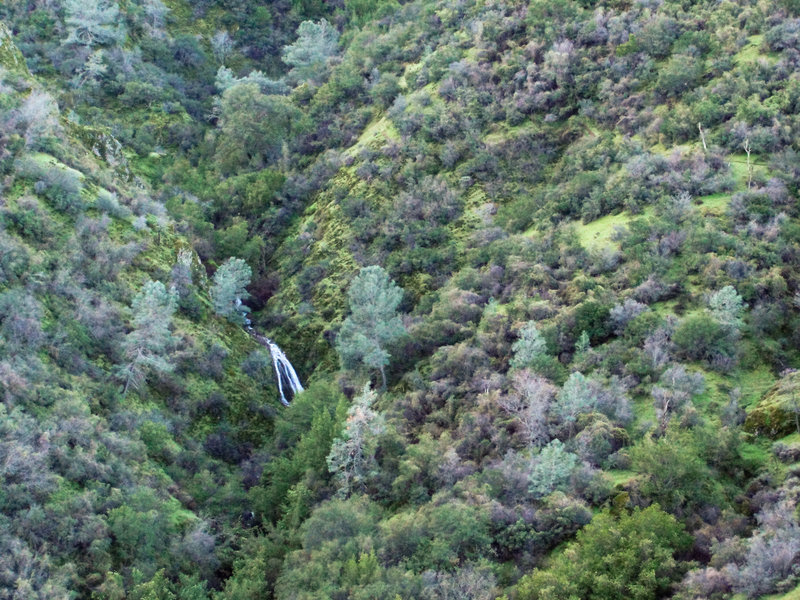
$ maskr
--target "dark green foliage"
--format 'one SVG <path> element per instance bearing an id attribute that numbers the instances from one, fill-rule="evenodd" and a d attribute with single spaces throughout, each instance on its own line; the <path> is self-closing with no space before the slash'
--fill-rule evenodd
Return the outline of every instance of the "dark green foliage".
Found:
<path id="1" fill-rule="evenodd" d="M 736 351 L 726 329 L 708 313 L 704 312 L 689 316 L 681 321 L 673 336 L 673 340 L 683 354 L 688 358 L 698 360 L 712 361 L 719 356 L 731 356 Z"/>
<path id="2" fill-rule="evenodd" d="M 703 505 L 714 505 L 720 502 L 719 484 L 705 458 L 705 449 L 697 439 L 702 432 L 681 431 L 673 425 L 662 438 L 655 439 L 651 436 L 646 437 L 633 447 L 630 451 L 632 469 L 644 476 L 639 485 L 643 495 L 656 501 L 668 511 L 679 515 Z"/>
<path id="3" fill-rule="evenodd" d="M 674 54 L 659 72 L 656 87 L 660 93 L 667 97 L 674 97 L 682 95 L 697 85 L 704 73 L 704 65 L 701 58 L 686 55 Z"/>
<path id="4" fill-rule="evenodd" d="M 571 331 L 576 340 L 582 332 L 586 332 L 591 343 L 594 344 L 604 341 L 611 331 L 610 312 L 610 307 L 604 306 L 598 302 L 591 301 L 580 304 L 573 314 L 572 318 L 574 319 Z"/>
<path id="5" fill-rule="evenodd" d="M 281 421 L 277 426 L 276 443 L 290 445 L 291 451 L 277 457 L 266 465 L 263 480 L 265 484 L 263 488 L 254 488 L 250 493 L 255 506 L 267 520 L 275 522 L 285 518 L 292 529 L 296 528 L 310 512 L 313 495 L 324 490 L 329 478 L 327 459 L 333 440 L 339 431 L 340 425 L 338 421 L 341 416 L 336 412 L 341 396 L 325 384 L 313 384 L 293 402 L 294 421 Z M 298 490 L 306 490 L 312 492 L 309 496 L 297 497 Z M 296 491 L 295 503 L 290 502 L 292 490 Z"/>
<path id="6" fill-rule="evenodd" d="M 252 83 L 243 83 L 231 87 L 223 93 L 220 103 L 219 133 L 216 149 L 217 164 L 223 173 L 231 174 L 240 169 L 253 170 L 267 166 L 277 161 L 283 145 L 290 144 L 302 127 L 302 114 L 286 97 L 263 94 L 257 85 Z"/>

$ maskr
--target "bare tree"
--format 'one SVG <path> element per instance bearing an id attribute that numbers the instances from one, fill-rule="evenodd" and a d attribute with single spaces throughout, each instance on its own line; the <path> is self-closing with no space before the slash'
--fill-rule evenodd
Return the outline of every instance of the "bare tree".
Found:
<path id="1" fill-rule="evenodd" d="M 556 393 L 556 388 L 545 379 L 535 375 L 526 368 L 515 373 L 513 377 L 512 390 L 506 395 L 502 395 L 498 401 L 499 406 L 519 423 L 528 444 L 539 447 L 546 443 L 549 439 L 548 420 L 548 412 L 552 401 Z"/>
<path id="2" fill-rule="evenodd" d="M 681 365 L 676 365 L 666 370 L 662 375 L 657 386 L 654 386 L 652 392 L 656 413 L 662 428 L 665 428 L 670 416 L 688 404 L 694 396 L 701 394 L 705 388 L 705 377 L 700 373 L 693 373 L 688 371 Z"/>
<path id="3" fill-rule="evenodd" d="M 423 594 L 424 600 L 493 600 L 497 594 L 495 579 L 489 568 L 468 566 L 451 573 L 428 571 L 422 574 L 425 587 Z"/>
<path id="4" fill-rule="evenodd" d="M 226 60 L 233 50 L 234 44 L 233 40 L 228 31 L 220 30 L 211 38 L 211 43 L 214 55 L 220 64 L 225 64 Z"/>
<path id="5" fill-rule="evenodd" d="M 747 160 L 748 182 L 748 190 L 751 189 L 752 184 L 753 168 L 751 161 L 751 145 L 748 137 L 744 142 L 743 147 L 747 155 Z"/>
<path id="6" fill-rule="evenodd" d="M 377 447 L 377 436 L 385 430 L 384 418 L 371 408 L 376 396 L 367 383 L 359 397 L 355 399 L 348 413 L 346 424 L 341 436 L 333 441 L 327 460 L 329 470 L 335 477 L 338 483 L 338 493 L 340 497 L 346 497 L 352 492 L 363 488 L 365 480 L 375 468 L 375 451 Z"/>

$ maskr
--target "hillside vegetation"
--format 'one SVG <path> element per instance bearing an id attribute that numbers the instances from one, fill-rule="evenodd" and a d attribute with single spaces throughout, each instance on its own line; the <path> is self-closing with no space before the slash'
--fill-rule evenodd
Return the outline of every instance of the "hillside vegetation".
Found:
<path id="1" fill-rule="evenodd" d="M 572 0 L 283 0 L 275 2 L 204 0 L 17 0 L 0 4 L 0 598 L 181 600 L 468 599 L 475 600 L 792 598 L 800 580 L 800 236 L 797 201 L 800 180 L 800 5 L 794 1 Z M 246 331 L 247 321 L 282 347 L 307 389 L 282 407 L 269 352 Z"/>

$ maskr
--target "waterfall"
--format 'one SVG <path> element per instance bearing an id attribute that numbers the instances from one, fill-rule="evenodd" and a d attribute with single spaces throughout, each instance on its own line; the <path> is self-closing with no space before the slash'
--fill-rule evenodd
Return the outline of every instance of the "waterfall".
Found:
<path id="1" fill-rule="evenodd" d="M 296 393 L 305 391 L 292 365 L 279 346 L 267 338 L 265 338 L 273 360 L 273 364 L 276 374 L 280 399 L 285 406 L 289 406 L 289 401 Z M 286 383 L 290 392 L 290 398 L 286 399 L 284 383 Z"/>
<path id="2" fill-rule="evenodd" d="M 298 393 L 304 391 L 303 387 L 296 372 L 291 363 L 279 346 L 270 339 L 256 332 L 250 323 L 250 319 L 245 319 L 245 324 L 247 332 L 260 344 L 268 349 L 272 358 L 281 403 L 285 406 L 289 406 L 292 398 Z"/>
<path id="3" fill-rule="evenodd" d="M 279 346 L 270 339 L 256 332 L 252 325 L 252 321 L 247 316 L 247 307 L 243 305 L 241 298 L 236 297 L 234 302 L 237 310 L 241 311 L 246 331 L 260 344 L 268 349 L 272 358 L 281 403 L 285 406 L 289 406 L 290 402 L 297 393 L 305 391 L 296 372 L 291 363 Z"/>

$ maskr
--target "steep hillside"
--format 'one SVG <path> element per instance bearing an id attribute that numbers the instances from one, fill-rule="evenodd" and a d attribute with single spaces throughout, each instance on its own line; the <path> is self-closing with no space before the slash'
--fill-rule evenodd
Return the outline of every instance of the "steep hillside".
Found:
<path id="1" fill-rule="evenodd" d="M 24 557 L 0 569 L 7 590 L 21 577 L 39 597 L 356 599 L 753 598 L 789 593 L 798 585 L 800 460 L 796 372 L 800 362 L 800 231 L 797 214 L 800 23 L 795 2 L 549 1 L 222 2 L 67 0 L 43 6 L 14 2 L 0 6 L 22 55 L 0 29 L 3 74 L 3 292 L 0 296 L 6 446 L 3 497 L 4 556 Z M 276 402 L 270 359 L 245 332 L 234 288 L 248 281 L 253 322 L 285 350 L 308 387 L 285 409 Z"/>
<path id="2" fill-rule="evenodd" d="M 216 585 L 230 568 L 237 533 L 249 511 L 244 492 L 261 470 L 257 460 L 249 471 L 239 467 L 245 456 L 252 459 L 271 437 L 277 404 L 269 358 L 241 328 L 214 315 L 208 295 L 210 284 L 196 254 L 142 180 L 131 176 L 117 141 L 103 128 L 85 127 L 63 118 L 53 98 L 29 75 L 4 26 L 1 30 L 2 206 L 0 210 L 0 377 L 3 401 L 0 407 L 1 548 L 0 595 L 5 598 L 119 598 L 127 588 L 134 597 L 147 597 L 136 585 L 157 576 L 181 580 L 184 590 Z"/>

